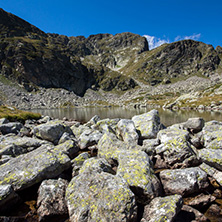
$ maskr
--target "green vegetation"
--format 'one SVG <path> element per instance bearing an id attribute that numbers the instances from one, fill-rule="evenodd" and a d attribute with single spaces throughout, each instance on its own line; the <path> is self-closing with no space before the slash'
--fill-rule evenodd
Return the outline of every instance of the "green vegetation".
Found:
<path id="1" fill-rule="evenodd" d="M 28 111 L 24 111 L 17 109 L 13 107 L 5 106 L 0 106 L 0 118 L 5 118 L 9 120 L 10 121 L 19 121 L 23 122 L 29 119 L 36 119 L 36 120 L 41 118 L 41 114 L 37 113 L 30 112 Z"/>

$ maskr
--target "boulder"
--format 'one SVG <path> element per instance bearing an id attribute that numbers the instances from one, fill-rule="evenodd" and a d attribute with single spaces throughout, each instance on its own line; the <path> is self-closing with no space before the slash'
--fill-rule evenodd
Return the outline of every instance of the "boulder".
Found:
<path id="1" fill-rule="evenodd" d="M 58 142 L 58 144 L 64 143 L 64 142 L 68 140 L 72 140 L 77 141 L 77 140 L 74 135 L 70 135 L 70 133 L 64 132 L 60 138 Z"/>
<path id="2" fill-rule="evenodd" d="M 34 138 L 26 137 L 22 137 L 15 135 L 5 135 L 0 138 L 0 155 L 9 155 L 13 157 L 29 152 L 39 147 L 44 144 L 50 144 L 49 142 Z"/>
<path id="3" fill-rule="evenodd" d="M 160 130 L 157 136 L 160 141 L 161 144 L 155 148 L 156 152 L 162 159 L 168 168 L 174 168 L 187 167 L 196 165 L 199 161 L 197 157 L 188 140 L 189 138 L 189 134 L 187 131 L 174 126 L 163 130 Z"/>
<path id="4" fill-rule="evenodd" d="M 123 178 L 118 177 L 103 171 L 104 165 L 100 168 L 100 164 L 96 164 L 97 160 L 93 160 L 97 166 L 89 169 L 90 165 L 86 164 L 87 160 L 83 166 L 86 169 L 81 170 L 80 174 L 72 179 L 68 186 L 66 193 L 66 197 L 69 213 L 70 218 L 70 222 L 79 221 L 99 221 L 103 222 L 110 221 L 121 221 L 130 222 L 136 221 L 137 213 L 137 207 L 134 194 L 129 188 L 126 182 Z M 108 166 L 106 162 L 106 168 Z"/>
<path id="5" fill-rule="evenodd" d="M 222 172 L 216 169 L 215 168 L 208 165 L 204 163 L 202 163 L 199 167 L 204 171 L 210 176 L 214 178 L 220 185 L 221 187 L 222 185 Z"/>
<path id="6" fill-rule="evenodd" d="M 69 156 L 70 160 L 71 159 L 78 153 L 79 149 L 79 147 L 77 141 L 72 140 L 68 140 L 56 146 L 56 149 L 59 150 L 59 151 L 64 153 Z"/>
<path id="7" fill-rule="evenodd" d="M 90 127 L 95 124 L 99 121 L 101 120 L 99 116 L 97 115 L 93 116 L 86 124 L 83 125 Z"/>
<path id="8" fill-rule="evenodd" d="M 42 146 L 26 154 L 21 155 L 15 158 L 13 158 L 4 164 L 0 166 L 0 185 L 9 184 L 13 185 L 15 191 L 24 189 L 42 181 L 43 180 L 55 177 L 62 173 L 63 171 L 67 169 L 71 166 L 71 162 L 69 157 L 67 156 L 66 152 L 59 150 L 55 147 L 47 145 L 42 145 Z"/>
<path id="9" fill-rule="evenodd" d="M 184 123 L 184 127 L 191 131 L 192 133 L 196 133 L 201 131 L 203 129 L 205 122 L 203 118 L 197 117 L 195 118 L 190 118 Z"/>
<path id="10" fill-rule="evenodd" d="M 10 208 L 15 206 L 20 200 L 19 196 L 15 193 L 13 188 L 10 184 L 6 184 L 4 185 L 0 185 L 0 213 L 3 213 L 10 210 Z"/>
<path id="11" fill-rule="evenodd" d="M 101 137 L 102 137 L 102 133 L 100 131 L 96 130 L 95 130 L 90 129 L 86 130 L 80 135 L 79 140 L 80 149 L 84 149 L 89 147 L 90 146 L 97 144 Z"/>
<path id="12" fill-rule="evenodd" d="M 9 123 L 1 124 L 0 127 L 0 131 L 3 135 L 11 133 L 18 134 L 20 130 L 23 126 L 24 125 L 18 122 L 11 122 Z"/>
<path id="13" fill-rule="evenodd" d="M 9 123 L 9 120 L 5 118 L 0 118 L 0 125 L 4 124 Z"/>
<path id="14" fill-rule="evenodd" d="M 104 172 L 112 174 L 116 174 L 115 173 L 112 169 L 111 165 L 108 163 L 106 159 L 102 158 L 97 158 L 93 157 L 95 158 L 91 158 L 84 161 L 83 165 L 80 170 L 79 173 L 80 174 L 85 172 L 90 173 L 96 172 L 99 173 Z"/>
<path id="15" fill-rule="evenodd" d="M 222 122 L 215 121 L 211 121 L 206 123 L 202 131 L 203 131 L 203 135 L 204 147 L 211 149 L 222 149 Z"/>
<path id="16" fill-rule="evenodd" d="M 149 139 L 156 138 L 157 134 L 161 127 L 159 114 L 157 110 L 153 110 L 149 112 L 139 115 L 132 117 L 132 121 L 134 122 L 136 128 L 140 133 L 141 138 L 145 139 Z"/>
<path id="17" fill-rule="evenodd" d="M 133 145 L 137 145 L 138 143 L 139 136 L 137 132 L 133 121 L 131 120 L 126 119 L 122 119 L 118 122 L 117 127 L 117 134 L 122 138 L 124 142 L 129 144 L 133 146 Z"/>
<path id="18" fill-rule="evenodd" d="M 143 217 L 141 221 L 142 222 L 149 222 L 164 221 L 173 222 L 176 217 L 178 213 L 181 209 L 183 204 L 183 200 L 181 196 L 179 195 L 171 195 L 173 196 L 161 197 L 157 197 L 153 199 L 150 203 L 151 204 L 146 205 L 144 209 Z"/>
<path id="19" fill-rule="evenodd" d="M 76 138 L 79 139 L 80 136 L 84 131 L 89 130 L 91 129 L 87 126 L 83 125 L 74 125 L 70 127 L 72 128 L 71 129 Z"/>
<path id="20" fill-rule="evenodd" d="M 219 170 L 220 171 L 222 171 L 222 149 L 216 149 L 218 150 L 212 149 L 208 149 L 204 148 L 199 151 L 199 156 L 202 160 L 202 161 L 211 166 Z"/>
<path id="21" fill-rule="evenodd" d="M 207 174 L 202 170 L 198 167 L 191 167 L 193 168 L 180 169 L 168 170 L 164 170 L 160 172 L 160 179 L 162 183 L 163 187 L 164 190 L 167 195 L 174 194 L 179 194 L 183 196 L 186 196 L 193 193 L 199 192 L 204 189 L 208 187 L 208 183 Z"/>
<path id="22" fill-rule="evenodd" d="M 77 157 L 72 160 L 72 165 L 73 169 L 72 174 L 73 177 L 78 175 L 79 174 L 79 170 L 80 170 L 85 160 L 89 159 L 90 157 L 90 155 L 86 152 L 79 154 Z"/>
<path id="23" fill-rule="evenodd" d="M 44 124 L 41 124 L 35 127 L 33 130 L 34 135 L 39 138 L 45 140 L 49 141 L 55 144 L 58 144 L 59 141 L 64 132 L 68 132 L 69 134 L 73 134 L 72 133 L 71 129 L 67 126 L 66 126 L 60 121 L 50 121 Z"/>
<path id="24" fill-rule="evenodd" d="M 46 218 L 50 218 L 53 216 L 64 215 L 68 214 L 68 211 L 65 198 L 65 192 L 68 185 L 68 181 L 60 178 L 57 180 L 53 179 L 45 180 L 42 182 L 38 190 L 37 207 L 37 213 L 39 217 L 39 221 L 46 220 L 48 219 Z"/>
<path id="25" fill-rule="evenodd" d="M 105 134 L 101 139 L 98 144 L 98 156 L 104 158 L 108 160 L 113 160 L 118 163 L 118 167 L 116 176 L 118 176 L 125 179 L 137 197 L 137 201 L 143 203 L 141 204 L 149 203 L 154 197 L 158 196 L 161 192 L 160 184 L 153 171 L 152 164 L 147 154 L 144 152 L 137 149 L 127 149 L 127 145 L 126 148 L 120 145 L 119 147 L 117 142 L 116 144 L 109 135 Z"/>
<path id="26" fill-rule="evenodd" d="M 99 121 L 95 124 L 90 127 L 93 129 L 98 130 L 103 133 L 112 132 L 116 132 L 117 125 L 120 120 L 119 118 L 115 119 L 111 119 L 107 118 L 108 119 L 104 119 Z"/>
<path id="27" fill-rule="evenodd" d="M 207 207 L 213 202 L 216 200 L 216 197 L 213 196 L 209 194 L 210 195 L 205 195 L 202 193 L 186 202 L 186 204 L 196 209 L 201 210 L 202 210 Z"/>

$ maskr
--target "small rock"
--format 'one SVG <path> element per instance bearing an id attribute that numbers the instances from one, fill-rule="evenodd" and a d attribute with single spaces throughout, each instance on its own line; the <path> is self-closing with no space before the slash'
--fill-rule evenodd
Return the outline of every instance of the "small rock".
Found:
<path id="1" fill-rule="evenodd" d="M 203 119 L 204 118 L 197 117 L 195 118 L 190 118 L 184 123 L 184 127 L 190 130 L 191 132 L 196 133 L 201 131 L 204 126 L 205 122 Z"/>
<path id="2" fill-rule="evenodd" d="M 151 222 L 162 221 L 173 222 L 178 213 L 182 207 L 183 203 L 183 200 L 181 196 L 179 195 L 171 195 L 173 196 L 161 197 L 157 197 L 153 199 L 150 203 L 151 204 L 146 205 L 144 209 L 143 217 L 141 221 L 142 222 Z"/>
<path id="3" fill-rule="evenodd" d="M 7 123 L 0 125 L 0 131 L 3 135 L 11 133 L 18 134 L 21 128 L 23 128 L 23 124 L 22 124 L 18 122 L 10 122 L 12 123 Z"/>
<path id="4" fill-rule="evenodd" d="M 68 185 L 68 181 L 60 178 L 57 180 L 51 180 L 53 179 L 48 180 L 44 180 L 41 184 L 38 191 L 37 207 L 38 207 L 37 213 L 39 216 L 39 221 L 45 220 L 49 217 L 68 214 L 68 211 L 65 198 L 65 192 Z"/>

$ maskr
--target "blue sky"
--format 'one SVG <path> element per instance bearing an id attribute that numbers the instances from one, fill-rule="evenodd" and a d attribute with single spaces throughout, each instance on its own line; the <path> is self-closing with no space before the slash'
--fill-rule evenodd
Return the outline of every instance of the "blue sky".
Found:
<path id="1" fill-rule="evenodd" d="M 0 7 L 7 11 L 12 13 L 22 18 L 46 32 L 62 34 L 69 36 L 75 36 L 82 35 L 86 37 L 92 34 L 105 33 L 114 34 L 124 32 L 130 32 L 142 35 L 146 35 L 152 48 L 164 42 L 171 42 L 187 38 L 190 38 L 211 44 L 215 47 L 218 45 L 222 46 L 222 0 L 138 0 L 134 1 L 130 0 L 83 0 L 79 1 L 73 0 L 0 0 Z"/>

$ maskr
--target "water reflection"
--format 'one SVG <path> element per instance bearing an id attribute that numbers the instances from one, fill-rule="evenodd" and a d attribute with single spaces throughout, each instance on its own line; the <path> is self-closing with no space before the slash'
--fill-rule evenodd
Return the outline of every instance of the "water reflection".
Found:
<path id="1" fill-rule="evenodd" d="M 141 114 L 149 111 L 154 108 L 143 108 L 139 109 L 129 108 L 115 107 L 105 108 L 96 108 L 74 108 L 52 109 L 36 109 L 31 111 L 42 113 L 42 115 L 46 115 L 61 119 L 66 116 L 69 119 L 74 119 L 82 122 L 86 122 L 91 119 L 95 115 L 99 115 L 101 119 L 110 118 L 120 118 L 131 119 L 135 115 Z M 164 125 L 168 126 L 177 123 L 183 122 L 192 117 L 202 117 L 206 121 L 215 120 L 222 121 L 222 112 L 203 111 L 199 111 L 189 110 L 190 111 L 182 110 L 175 111 L 169 110 L 157 109 L 159 112 L 161 121 Z"/>

